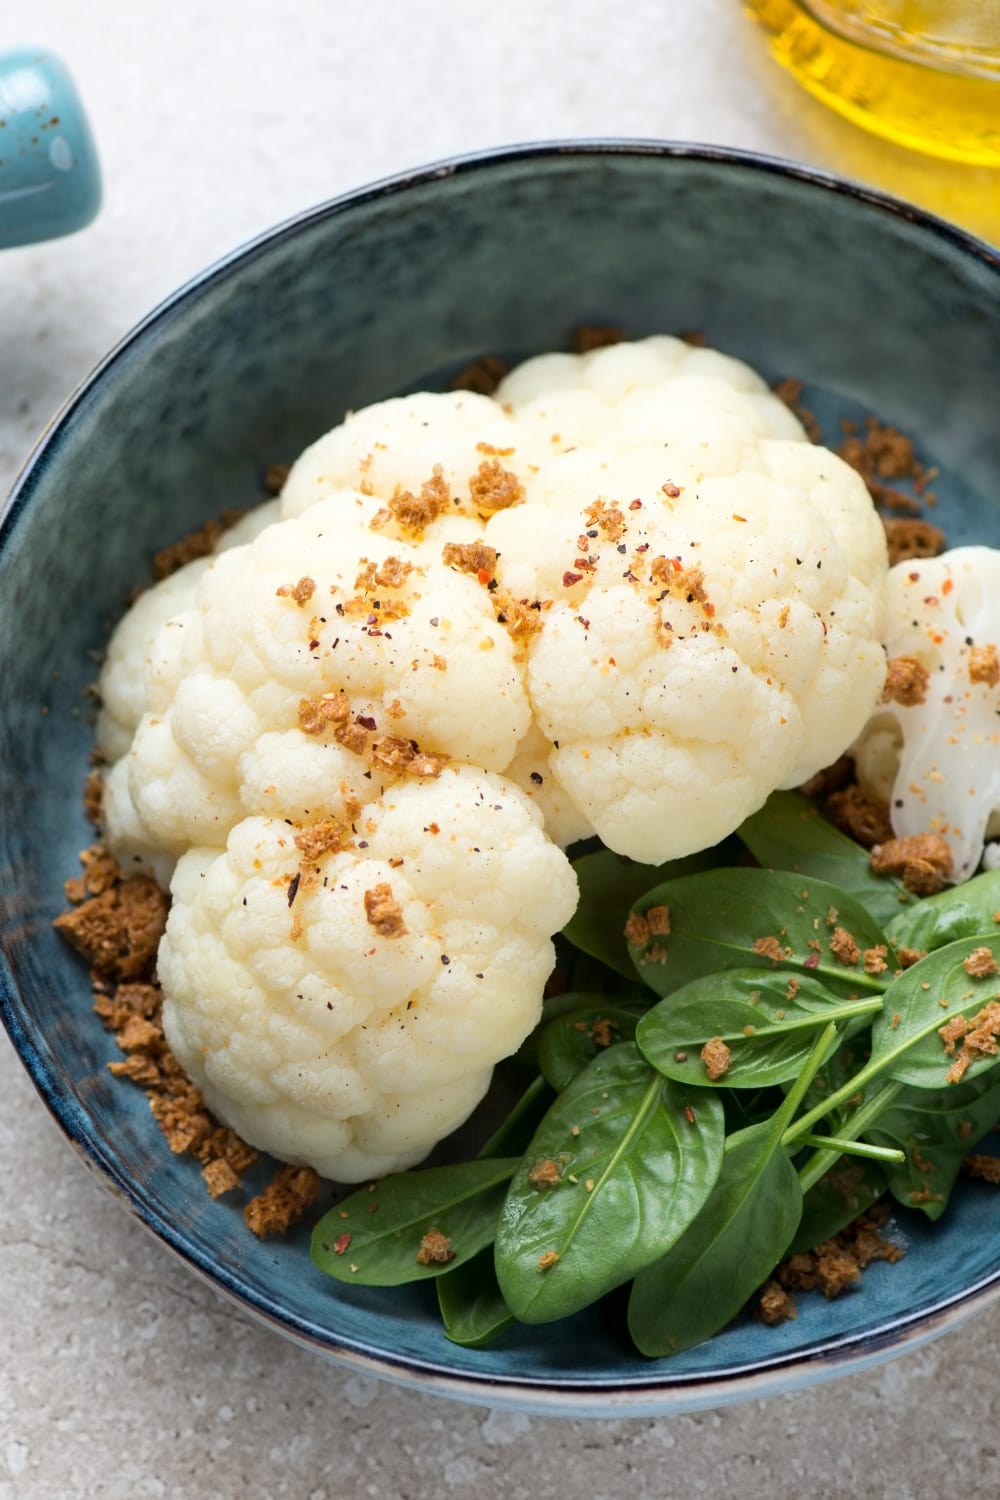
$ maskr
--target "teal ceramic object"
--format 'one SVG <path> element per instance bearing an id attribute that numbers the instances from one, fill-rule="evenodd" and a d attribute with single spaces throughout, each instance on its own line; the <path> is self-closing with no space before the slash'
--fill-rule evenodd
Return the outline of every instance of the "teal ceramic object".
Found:
<path id="1" fill-rule="evenodd" d="M 239 1207 L 206 1197 L 195 1163 L 169 1154 L 141 1095 L 107 1075 L 116 1048 L 91 1012 L 86 972 L 49 928 L 88 832 L 79 805 L 92 734 L 84 693 L 110 626 L 154 550 L 224 508 L 257 499 L 264 465 L 289 458 L 353 407 L 407 389 L 438 385 L 483 351 L 517 357 L 565 346 L 580 321 L 618 323 L 634 334 L 694 328 L 771 376 L 797 375 L 830 434 L 843 417 L 875 412 L 916 436 L 922 461 L 939 467 L 937 517 L 952 542 L 1000 542 L 1000 259 L 984 245 L 913 209 L 800 167 L 715 149 L 648 143 L 526 147 L 446 164 L 361 191 L 310 212 L 232 255 L 171 298 L 114 351 L 59 415 L 21 474 L 0 528 L 0 995 L 6 1025 L 41 1094 L 86 1163 L 163 1242 L 238 1304 L 295 1339 L 365 1371 L 472 1401 L 574 1415 L 659 1414 L 787 1389 L 885 1358 L 960 1322 L 1000 1290 L 1000 1194 L 963 1181 L 946 1219 L 932 1229 L 917 1214 L 899 1213 L 894 1232 L 909 1248 L 902 1264 L 873 1266 L 858 1290 L 833 1303 L 803 1295 L 797 1321 L 771 1330 L 741 1318 L 708 1344 L 664 1362 L 637 1357 L 605 1308 L 554 1326 L 514 1329 L 491 1349 L 464 1351 L 443 1338 L 429 1285 L 385 1291 L 337 1287 L 311 1268 L 306 1230 L 284 1242 L 259 1244 L 245 1232 Z"/>
<path id="2" fill-rule="evenodd" d="M 101 199 L 101 178 L 95 146 L 83 108 L 69 73 L 59 59 L 45 49 L 24 46 L 0 53 L 0 249 L 67 235 L 87 226 L 97 214 Z"/>

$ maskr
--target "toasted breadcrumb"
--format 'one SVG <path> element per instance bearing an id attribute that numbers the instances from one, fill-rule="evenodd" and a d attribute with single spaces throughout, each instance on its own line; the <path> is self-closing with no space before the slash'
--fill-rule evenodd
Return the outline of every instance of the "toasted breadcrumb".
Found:
<path id="1" fill-rule="evenodd" d="M 211 1198 L 216 1199 L 226 1193 L 239 1189 L 241 1179 L 225 1159 L 217 1158 L 205 1165 L 201 1173 Z"/>
<path id="2" fill-rule="evenodd" d="M 574 329 L 572 343 L 573 352 L 583 355 L 594 350 L 611 346 L 623 342 L 626 336 L 624 331 L 621 327 L 610 325 L 581 324 Z"/>
<path id="3" fill-rule="evenodd" d="M 389 884 L 382 882 L 364 893 L 364 904 L 367 921 L 381 937 L 398 938 L 406 935 L 408 931 L 404 920 L 401 906 L 395 897 Z"/>
<path id="4" fill-rule="evenodd" d="M 292 598 L 299 608 L 304 608 L 306 603 L 310 600 L 315 592 L 316 586 L 315 580 L 308 576 L 301 576 L 296 583 L 281 585 L 276 590 L 276 596 L 288 597 Z"/>
<path id="5" fill-rule="evenodd" d="M 543 1253 L 538 1260 L 538 1267 L 540 1271 L 544 1272 L 548 1270 L 558 1262 L 560 1258 L 560 1254 L 552 1249 Z"/>
<path id="6" fill-rule="evenodd" d="M 827 810 L 835 826 L 866 848 L 879 844 L 885 844 L 893 838 L 893 833 L 888 805 L 881 801 L 868 797 L 857 785 L 850 785 L 830 793 L 827 804 Z"/>
<path id="7" fill-rule="evenodd" d="M 157 551 L 153 556 L 152 570 L 154 581 L 158 582 L 170 576 L 191 561 L 210 555 L 225 531 L 235 525 L 246 512 L 242 509 L 226 509 L 218 519 L 210 520 L 178 541 Z"/>
<path id="8" fill-rule="evenodd" d="M 971 647 L 968 656 L 968 675 L 971 683 L 995 686 L 1000 682 L 1000 658 L 995 644 L 990 643 Z"/>
<path id="9" fill-rule="evenodd" d="M 818 799 L 825 798 L 842 789 L 855 780 L 855 766 L 853 761 L 848 755 L 842 755 L 830 765 L 819 771 L 800 786 L 799 790 L 807 797 Z"/>
<path id="10" fill-rule="evenodd" d="M 485 581 L 492 579 L 496 571 L 497 555 L 496 549 L 481 542 L 471 543 L 446 543 L 443 548 L 442 559 L 446 566 L 453 567 L 463 572 L 475 575 L 487 574 Z"/>
<path id="11" fill-rule="evenodd" d="M 445 1264 L 456 1258 L 451 1239 L 437 1228 L 431 1228 L 422 1237 L 416 1256 L 417 1262 L 422 1265 Z"/>
<path id="12" fill-rule="evenodd" d="M 892 838 L 874 845 L 871 850 L 871 866 L 874 873 L 897 875 L 908 889 L 918 896 L 929 896 L 941 890 L 947 883 L 953 868 L 952 856 L 948 844 L 942 836 L 930 833 L 899 838 Z"/>
<path id="13" fill-rule="evenodd" d="M 835 1298 L 858 1281 L 861 1273 L 872 1262 L 879 1260 L 895 1263 L 904 1257 L 906 1249 L 881 1235 L 881 1231 L 889 1217 L 889 1209 L 884 1202 L 873 1206 L 836 1235 L 816 1246 L 814 1250 L 797 1254 L 778 1267 L 776 1277 L 781 1287 L 788 1291 L 820 1291 L 829 1299 Z"/>
<path id="14" fill-rule="evenodd" d="M 920 518 L 883 517 L 883 525 L 885 529 L 890 567 L 902 561 L 935 557 L 944 550 L 946 541 L 944 533 L 937 527 Z"/>
<path id="15" fill-rule="evenodd" d="M 291 470 L 291 465 L 282 463 L 271 463 L 266 466 L 263 477 L 263 488 L 268 496 L 276 496 L 280 494 Z"/>
<path id="16" fill-rule="evenodd" d="M 975 978 L 983 978 L 995 975 L 998 971 L 997 961 L 989 947 L 983 945 L 972 951 L 963 961 L 962 965 L 966 973 Z"/>
<path id="17" fill-rule="evenodd" d="M 100 895 L 118 882 L 120 878 L 120 872 L 116 859 L 100 844 L 94 844 L 80 852 L 79 859 L 84 868 L 81 876 L 71 878 L 64 882 L 64 890 L 67 900 L 77 905 L 89 896 Z"/>
<path id="18" fill-rule="evenodd" d="M 436 466 L 431 476 L 421 487 L 419 494 L 415 496 L 411 491 L 398 488 L 390 499 L 388 506 L 389 512 L 402 530 L 418 535 L 444 512 L 450 504 L 451 496 L 440 467 Z"/>
<path id="19" fill-rule="evenodd" d="M 758 938 L 753 942 L 752 951 L 757 955 L 769 958 L 773 964 L 777 965 L 785 960 L 786 955 L 784 950 L 776 937 L 770 935 Z"/>
<path id="20" fill-rule="evenodd" d="M 861 955 L 860 947 L 851 933 L 842 927 L 836 927 L 830 940 L 830 950 L 839 963 L 848 967 L 854 966 L 858 961 Z"/>
<path id="21" fill-rule="evenodd" d="M 414 742 L 394 736 L 385 736 L 372 746 L 372 764 L 375 769 L 395 775 L 406 775 L 421 778 L 437 778 L 448 763 L 449 756 L 422 751 Z"/>
<path id="22" fill-rule="evenodd" d="M 795 1320 L 798 1315 L 796 1302 L 792 1293 L 781 1286 L 779 1282 L 771 1279 L 764 1287 L 759 1295 L 755 1316 L 767 1326 L 776 1326 L 785 1320 Z"/>
<path id="23" fill-rule="evenodd" d="M 927 950 L 920 950 L 905 946 L 903 946 L 897 949 L 897 956 L 899 960 L 901 968 L 906 969 L 911 967 L 927 956 Z"/>
<path id="24" fill-rule="evenodd" d="M 638 912 L 632 911 L 629 916 L 623 930 L 626 941 L 633 946 L 645 946 L 651 934 L 650 926 L 645 916 Z"/>
<path id="25" fill-rule="evenodd" d="M 656 936 L 665 936 L 670 934 L 671 930 L 670 914 L 669 907 L 665 905 L 658 905 L 646 909 L 645 918 L 648 925 L 650 934 Z"/>
<path id="26" fill-rule="evenodd" d="M 887 957 L 888 950 L 886 945 L 882 944 L 865 950 L 863 954 L 863 966 L 865 974 L 878 975 L 886 972 L 888 968 Z"/>
<path id="27" fill-rule="evenodd" d="M 120 980 L 141 979 L 151 972 L 160 938 L 164 931 L 169 901 L 154 880 L 144 875 L 125 879 L 85 901 L 73 911 L 64 913 L 55 919 L 54 926 L 94 969 L 109 977 Z"/>
<path id="28" fill-rule="evenodd" d="M 332 820 L 327 820 L 303 829 L 296 833 L 294 841 L 296 847 L 308 861 L 316 861 L 326 853 L 338 852 L 354 846 L 350 829 L 343 824 Z"/>
<path id="29" fill-rule="evenodd" d="M 787 378 L 776 383 L 772 388 L 774 393 L 798 418 L 812 443 L 820 443 L 823 437 L 821 426 L 813 411 L 801 404 L 803 381 L 793 378 Z"/>
<path id="30" fill-rule="evenodd" d="M 964 1158 L 963 1165 L 965 1171 L 970 1177 L 996 1185 L 1000 1185 L 1000 1158 L 983 1153 L 970 1153 Z"/>
<path id="31" fill-rule="evenodd" d="M 83 796 L 83 809 L 87 819 L 99 831 L 103 826 L 104 780 L 103 774 L 97 769 L 92 769 L 88 774 L 85 782 Z"/>
<path id="32" fill-rule="evenodd" d="M 497 458 L 482 461 L 477 471 L 469 480 L 470 499 L 479 512 L 491 514 L 522 503 L 525 498 L 524 486 L 516 474 L 503 468 Z"/>
<path id="33" fill-rule="evenodd" d="M 895 702 L 903 706 L 916 706 L 925 702 L 929 680 L 929 672 L 915 656 L 904 655 L 890 660 L 887 665 L 887 676 L 882 695 L 882 703 Z"/>
<path id="34" fill-rule="evenodd" d="M 272 1182 L 245 1206 L 244 1219 L 249 1229 L 260 1239 L 283 1234 L 300 1221 L 319 1195 L 322 1183 L 318 1175 L 311 1167 L 287 1165 L 279 1170 Z"/>
<path id="35" fill-rule="evenodd" d="M 350 718 L 351 710 L 349 700 L 343 692 L 336 692 L 313 699 L 301 698 L 298 709 L 298 726 L 303 733 L 310 735 L 318 735 L 326 733 L 331 727 L 345 724 Z"/>
<path id="36" fill-rule="evenodd" d="M 711 1081 L 715 1081 L 727 1074 L 731 1061 L 732 1055 L 731 1050 L 721 1037 L 713 1036 L 702 1047 L 699 1055 L 705 1066 L 707 1078 Z"/>
<path id="37" fill-rule="evenodd" d="M 466 390 L 488 396 L 492 395 L 510 369 L 509 363 L 494 355 L 485 355 L 466 366 L 453 377 L 449 383 L 450 390 Z"/>

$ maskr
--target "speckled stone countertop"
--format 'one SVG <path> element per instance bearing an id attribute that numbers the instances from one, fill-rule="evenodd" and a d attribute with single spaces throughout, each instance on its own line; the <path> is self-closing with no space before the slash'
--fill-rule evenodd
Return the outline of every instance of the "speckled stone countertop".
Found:
<path id="1" fill-rule="evenodd" d="M 456 0 L 298 0 L 274 7 L 257 0 L 147 0 L 141 5 L 42 0 L 5 18 L 5 39 L 44 43 L 64 56 L 88 105 L 105 168 L 106 204 L 95 226 L 76 237 L 0 256 L 0 492 L 55 407 L 101 355 L 149 307 L 209 261 L 279 219 L 346 188 L 444 155 L 519 140 L 609 134 L 723 142 L 807 160 L 891 189 L 1000 240 L 1000 184 L 996 175 L 933 163 L 878 143 L 821 109 L 775 67 L 736 0 L 636 0 L 626 10 L 598 0 L 512 0 L 487 8 Z M 669 1419 L 582 1423 L 496 1413 L 423 1397 L 336 1369 L 251 1323 L 176 1263 L 89 1178 L 59 1137 L 5 1039 L 0 1041 L 0 1500 L 159 1497 L 175 1500 L 335 1500 L 488 1497 L 697 1497 L 919 1500 L 935 1495 L 994 1496 L 1000 1491 L 1000 1446 L 994 1416 L 1000 1369 L 1000 1305 L 966 1329 L 859 1378 L 715 1412 Z"/>

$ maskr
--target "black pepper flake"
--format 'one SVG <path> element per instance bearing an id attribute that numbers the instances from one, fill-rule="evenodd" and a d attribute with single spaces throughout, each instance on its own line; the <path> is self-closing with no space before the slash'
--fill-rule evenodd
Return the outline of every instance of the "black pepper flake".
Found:
<path id="1" fill-rule="evenodd" d="M 441 954 L 441 961 L 443 966 L 449 966 L 451 961 L 449 955 Z"/>
<path id="2" fill-rule="evenodd" d="M 535 785 L 543 785 L 543 775 L 535 771 L 530 773 L 530 779 Z"/>
<path id="3" fill-rule="evenodd" d="M 369 846 L 368 842 L 363 840 L 359 840 L 357 847 L 360 849 L 367 849 Z"/>
<path id="4" fill-rule="evenodd" d="M 429 622 L 430 626 L 436 628 L 439 624 L 439 617 L 435 616 L 430 618 Z"/>
<path id="5" fill-rule="evenodd" d="M 312 638 L 309 643 L 309 650 L 312 651 L 316 650 L 320 646 L 320 642 L 317 638 Z"/>
<path id="6" fill-rule="evenodd" d="M 301 880 L 301 873 L 299 870 L 292 878 L 288 887 L 287 898 L 289 909 L 293 904 L 298 892 Z"/>
<path id="7" fill-rule="evenodd" d="M 623 543 L 617 544 L 617 551 L 621 554 L 625 554 L 627 551 L 627 544 Z"/>

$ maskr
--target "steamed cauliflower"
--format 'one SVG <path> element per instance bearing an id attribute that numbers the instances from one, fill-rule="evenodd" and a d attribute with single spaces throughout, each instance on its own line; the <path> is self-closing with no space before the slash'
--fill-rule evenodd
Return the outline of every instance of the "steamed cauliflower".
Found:
<path id="1" fill-rule="evenodd" d="M 504 779 L 466 767 L 449 767 L 436 781 L 404 783 L 365 810 L 364 838 L 334 833 L 331 823 L 293 831 L 282 820 L 248 817 L 231 832 L 225 851 L 198 847 L 180 859 L 173 883 L 173 904 L 159 961 L 167 1040 L 215 1113 L 252 1144 L 341 1180 L 354 1181 L 411 1165 L 467 1116 L 486 1091 L 495 1059 L 515 1050 L 537 1021 L 541 990 L 554 962 L 550 936 L 568 921 L 576 902 L 576 881 L 564 856 L 544 835 L 537 815 Z"/>
<path id="2" fill-rule="evenodd" d="M 860 784 L 889 805 L 893 831 L 901 837 L 932 833 L 944 837 L 952 856 L 952 878 L 959 883 L 974 873 L 983 855 L 985 837 L 996 836 L 1000 801 L 1000 653 L 1000 552 L 982 545 L 955 549 L 931 560 L 906 560 L 890 570 L 887 642 L 890 664 L 885 700 L 871 718 L 854 749 Z"/>
<path id="3" fill-rule="evenodd" d="M 596 832 L 610 848 L 651 864 L 717 842 L 779 787 L 802 780 L 845 748 L 864 724 L 883 684 L 884 534 L 860 478 L 832 455 L 807 443 L 798 421 L 745 364 L 669 337 L 577 355 L 545 355 L 513 371 L 492 398 L 464 393 L 400 397 L 355 413 L 306 451 L 291 471 L 279 502 L 234 545 L 148 592 L 115 633 L 102 685 L 108 839 L 117 855 L 172 880 L 173 908 L 160 962 L 169 1040 L 217 1114 L 257 1145 L 348 1180 L 412 1163 L 466 1116 L 486 1087 L 492 1063 L 513 1050 L 537 1019 L 554 933 L 572 913 L 575 879 L 559 847 Z"/>

